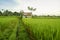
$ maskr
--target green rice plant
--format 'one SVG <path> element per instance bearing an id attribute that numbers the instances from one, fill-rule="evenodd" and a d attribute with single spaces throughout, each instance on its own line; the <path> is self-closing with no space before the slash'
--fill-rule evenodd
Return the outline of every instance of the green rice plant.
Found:
<path id="1" fill-rule="evenodd" d="M 54 18 L 50 19 L 52 18 L 47 19 L 49 18 L 43 19 L 38 19 L 34 18 L 36 19 L 30 18 L 24 18 L 23 21 L 25 25 L 28 25 L 26 27 L 31 31 L 36 40 L 60 40 L 60 33 L 59 35 L 60 31 L 59 32 L 60 28 L 60 20 L 59 22 L 60 19 L 59 18 L 53 19 Z"/>
<path id="2" fill-rule="evenodd" d="M 16 38 L 16 32 L 18 24 L 19 21 L 17 17 L 0 17 L 0 40 L 10 40 L 10 39 L 13 40 L 14 39 L 15 40 Z M 13 38 L 13 39 L 12 39 L 12 38 Z"/>

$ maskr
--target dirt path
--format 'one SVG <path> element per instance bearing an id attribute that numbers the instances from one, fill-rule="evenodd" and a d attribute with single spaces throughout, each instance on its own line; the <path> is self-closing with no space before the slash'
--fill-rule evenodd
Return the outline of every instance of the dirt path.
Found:
<path id="1" fill-rule="evenodd" d="M 30 40 L 30 39 L 22 23 L 22 21 L 19 21 L 19 23 L 16 34 L 17 40 Z"/>
<path id="2" fill-rule="evenodd" d="M 27 28 L 27 24 L 26 26 L 22 20 L 22 24 L 23 24 L 26 31 L 30 39 L 31 40 L 36 40 L 36 39 L 33 35 L 29 28 Z"/>

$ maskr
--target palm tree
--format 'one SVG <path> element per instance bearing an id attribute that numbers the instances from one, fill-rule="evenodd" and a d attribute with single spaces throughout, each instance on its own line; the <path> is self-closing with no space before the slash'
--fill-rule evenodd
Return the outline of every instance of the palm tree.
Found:
<path id="1" fill-rule="evenodd" d="M 35 8 L 28 6 L 28 10 L 32 11 L 36 11 L 36 8 Z"/>
<path id="2" fill-rule="evenodd" d="M 28 6 L 28 10 L 32 11 L 30 12 L 36 11 L 36 8 L 35 8 Z"/>

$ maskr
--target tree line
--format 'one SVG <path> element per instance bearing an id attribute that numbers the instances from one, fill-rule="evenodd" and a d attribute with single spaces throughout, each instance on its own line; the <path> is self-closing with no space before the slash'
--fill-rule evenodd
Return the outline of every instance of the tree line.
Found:
<path id="1" fill-rule="evenodd" d="M 6 10 L 5 11 L 1 12 L 3 11 L 0 11 L 0 16 L 21 16 L 23 12 L 23 10 L 19 11 L 21 12 L 15 12 L 17 11 L 14 12 Z"/>

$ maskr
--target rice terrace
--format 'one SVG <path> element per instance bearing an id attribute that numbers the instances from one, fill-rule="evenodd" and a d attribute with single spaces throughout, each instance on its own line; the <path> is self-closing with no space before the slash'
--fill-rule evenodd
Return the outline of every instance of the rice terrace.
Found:
<path id="1" fill-rule="evenodd" d="M 0 0 L 0 40 L 60 40 L 60 0 Z"/>

